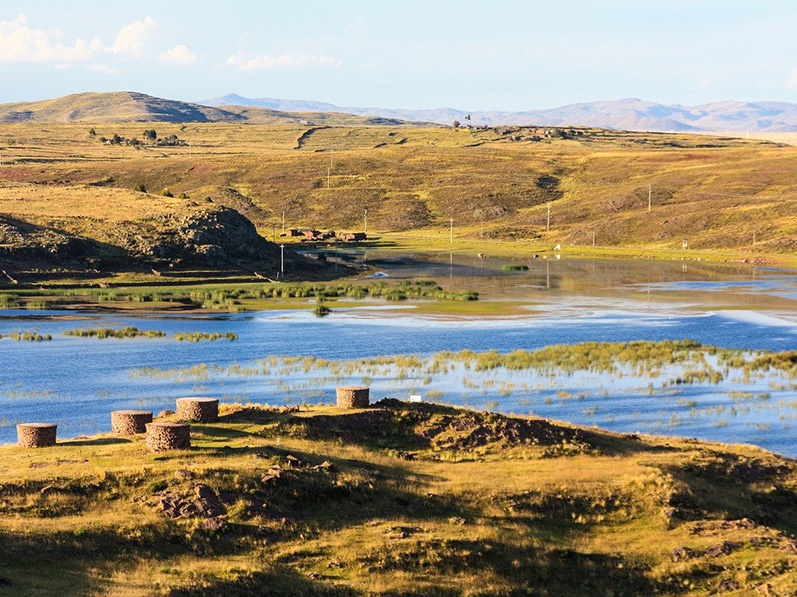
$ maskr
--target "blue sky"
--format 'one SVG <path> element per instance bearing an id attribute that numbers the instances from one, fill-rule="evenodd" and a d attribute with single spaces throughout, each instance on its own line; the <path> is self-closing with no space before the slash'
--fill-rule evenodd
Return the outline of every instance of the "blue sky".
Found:
<path id="1" fill-rule="evenodd" d="M 322 100 L 342 105 L 414 108 L 452 107 L 474 110 L 516 110 L 551 107 L 575 102 L 636 97 L 666 103 L 692 104 L 731 99 L 797 101 L 797 2 L 757 0 L 559 1 L 336 0 L 226 1 L 140 0 L 136 2 L 3 0 L 0 9 L 0 102 L 42 99 L 82 91 L 134 90 L 174 99 L 197 100 L 234 92 L 245 96 Z"/>

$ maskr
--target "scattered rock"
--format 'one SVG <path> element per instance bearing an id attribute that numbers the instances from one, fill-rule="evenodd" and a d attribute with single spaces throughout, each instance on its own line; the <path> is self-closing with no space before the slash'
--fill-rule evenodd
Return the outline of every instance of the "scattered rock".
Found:
<path id="1" fill-rule="evenodd" d="M 461 517 L 451 517 L 447 520 L 450 524 L 465 525 L 467 522 L 465 518 Z"/>
<path id="2" fill-rule="evenodd" d="M 55 492 L 58 490 L 55 486 L 51 485 L 47 485 L 40 490 L 41 495 L 45 496 Z"/>
<path id="3" fill-rule="evenodd" d="M 718 586 L 718 590 L 724 592 L 736 591 L 740 588 L 737 583 L 730 579 L 724 579 Z"/>
<path id="4" fill-rule="evenodd" d="M 194 504 L 197 510 L 198 514 L 207 518 L 211 518 L 226 514 L 226 507 L 221 503 L 216 494 L 210 487 L 204 484 L 197 484 L 194 488 L 194 492 L 198 499 Z"/>
<path id="5" fill-rule="evenodd" d="M 196 476 L 194 472 L 186 469 L 179 469 L 175 471 L 174 475 L 177 479 L 184 480 L 193 480 Z"/>
<path id="6" fill-rule="evenodd" d="M 171 416 L 175 414 L 175 411 L 167 409 L 166 409 L 159 412 L 156 418 L 161 418 Z"/>
<path id="7" fill-rule="evenodd" d="M 200 528 L 206 531 L 215 533 L 219 533 L 223 532 L 228 529 L 229 525 L 223 518 L 216 516 L 205 519 L 200 525 Z"/>
<path id="8" fill-rule="evenodd" d="M 297 458 L 292 455 L 287 455 L 286 458 L 287 462 L 287 466 L 291 468 L 300 468 L 305 464 L 301 460 Z"/>
<path id="9" fill-rule="evenodd" d="M 329 461 L 324 461 L 324 462 L 311 468 L 314 470 L 319 471 L 324 470 L 330 472 L 335 472 L 337 467 Z"/>
<path id="10" fill-rule="evenodd" d="M 424 529 L 417 527 L 395 526 L 386 531 L 385 534 L 389 534 L 395 539 L 405 539 L 415 534 L 424 532 Z"/>
<path id="11" fill-rule="evenodd" d="M 723 543 L 711 546 L 705 550 L 705 554 L 711 557 L 719 557 L 723 555 L 727 555 L 738 549 L 742 546 L 742 542 L 724 541 Z"/>
<path id="12" fill-rule="evenodd" d="M 266 474 L 261 477 L 261 482 L 265 484 L 276 480 L 281 478 L 284 470 L 277 466 L 273 466 L 275 467 L 270 468 Z"/>
<path id="13" fill-rule="evenodd" d="M 695 552 L 691 549 L 687 547 L 683 546 L 675 547 L 671 552 L 671 559 L 675 562 L 686 560 L 694 556 Z"/>

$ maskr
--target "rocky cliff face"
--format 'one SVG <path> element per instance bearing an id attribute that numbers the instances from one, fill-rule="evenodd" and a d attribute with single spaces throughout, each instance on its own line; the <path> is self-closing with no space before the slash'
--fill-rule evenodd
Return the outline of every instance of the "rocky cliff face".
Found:
<path id="1" fill-rule="evenodd" d="M 279 268 L 280 248 L 260 236 L 252 222 L 233 209 L 214 206 L 200 208 L 191 212 L 169 214 L 147 222 L 128 222 L 102 234 L 102 240 L 68 232 L 69 222 L 58 222 L 64 226 L 28 221 L 0 215 L 0 259 L 8 263 L 60 266 L 123 267 L 150 266 L 257 269 L 273 275 Z M 295 269 L 318 268 L 317 263 L 286 250 L 285 261 Z"/>

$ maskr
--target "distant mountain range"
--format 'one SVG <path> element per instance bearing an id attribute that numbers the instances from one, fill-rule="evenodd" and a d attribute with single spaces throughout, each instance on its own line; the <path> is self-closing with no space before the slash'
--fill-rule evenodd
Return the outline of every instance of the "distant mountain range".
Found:
<path id="1" fill-rule="evenodd" d="M 751 102 L 725 101 L 696 106 L 666 105 L 632 98 L 613 101 L 603 101 L 565 105 L 558 108 L 515 112 L 497 111 L 468 111 L 449 108 L 427 109 L 392 109 L 372 107 L 345 107 L 323 102 L 266 98 L 247 98 L 233 93 L 196 103 L 209 107 L 232 106 L 258 107 L 287 112 L 337 112 L 415 122 L 422 121 L 450 125 L 455 119 L 466 125 L 466 116 L 471 115 L 470 124 L 495 126 L 500 125 L 585 126 L 635 131 L 720 132 L 797 132 L 797 104 L 785 102 Z"/>
<path id="2" fill-rule="evenodd" d="M 427 109 L 401 109 L 345 107 L 323 102 L 266 98 L 248 98 L 233 94 L 194 103 L 160 98 L 136 92 L 114 92 L 110 93 L 81 93 L 48 100 L 0 104 L 0 123 L 25 122 L 233 122 L 261 124 L 342 125 L 418 125 L 434 123 L 448 125 L 457 120 L 464 124 L 497 126 L 503 125 L 582 126 L 637 131 L 712 132 L 797 132 L 797 104 L 782 102 L 719 102 L 697 106 L 666 105 L 634 99 L 573 104 L 558 108 L 517 112 L 495 111 L 468 111 L 449 108 Z"/>
<path id="3" fill-rule="evenodd" d="M 36 123 L 85 122 L 99 123 L 108 122 L 243 122 L 258 124 L 359 125 L 400 125 L 406 122 L 378 117 L 360 116 L 328 110 L 314 112 L 280 111 L 257 106 L 238 105 L 221 108 L 174 100 L 160 98 L 136 92 L 112 92 L 108 93 L 80 93 L 42 101 L 0 104 L 0 123 L 32 122 Z"/>

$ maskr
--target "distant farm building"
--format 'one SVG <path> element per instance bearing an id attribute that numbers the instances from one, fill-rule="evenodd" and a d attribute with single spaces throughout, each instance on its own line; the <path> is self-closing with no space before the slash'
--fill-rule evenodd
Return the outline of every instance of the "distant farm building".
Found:
<path id="1" fill-rule="evenodd" d="M 350 241 L 362 241 L 367 239 L 367 235 L 363 232 L 345 233 L 337 235 L 335 231 L 331 230 L 324 232 L 314 229 L 291 229 L 287 231 L 286 236 L 293 237 L 303 237 L 307 240 L 312 241 L 322 241 L 335 240 Z"/>

